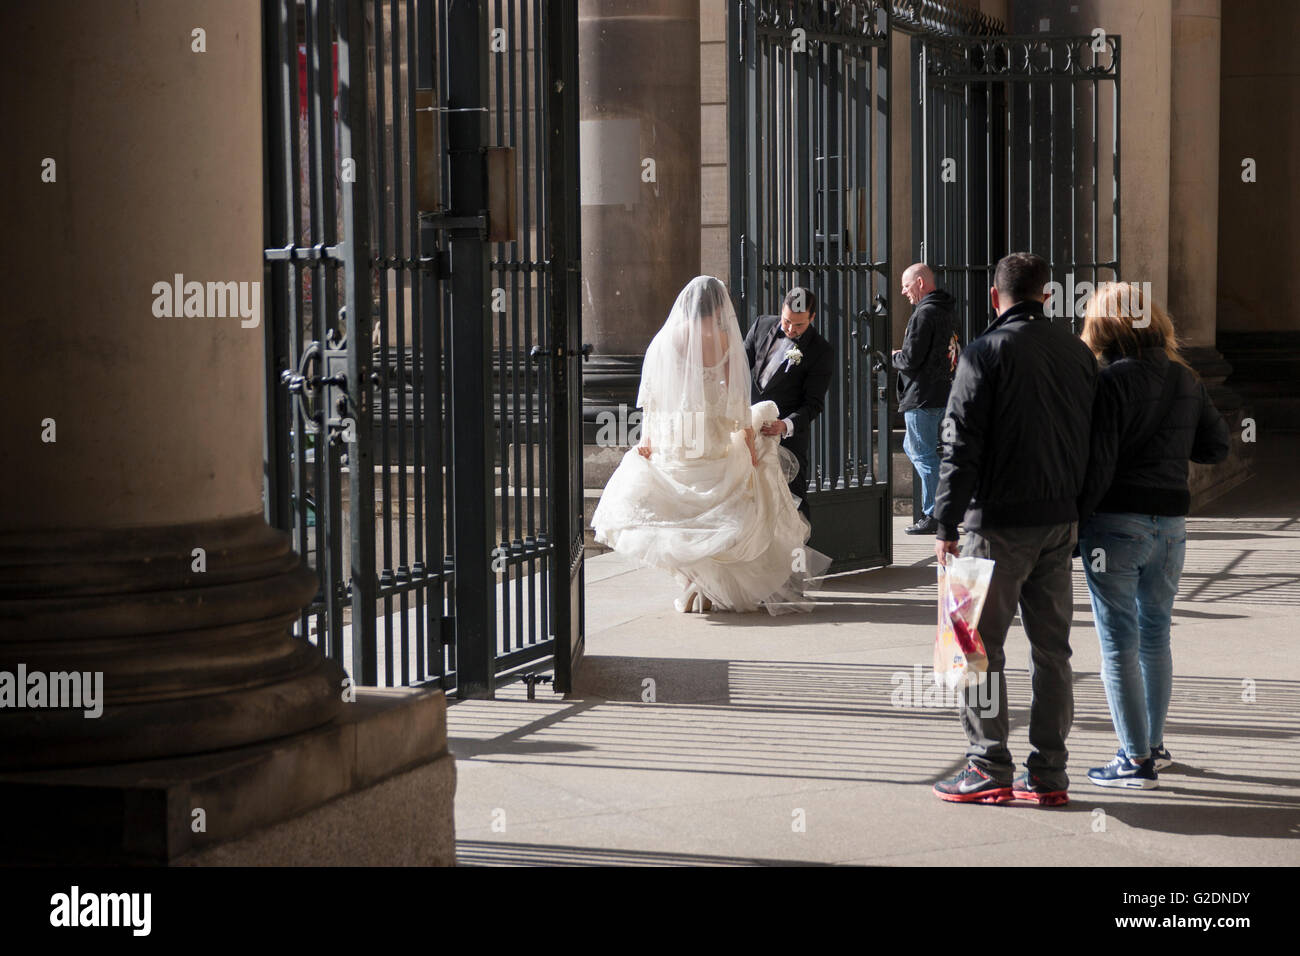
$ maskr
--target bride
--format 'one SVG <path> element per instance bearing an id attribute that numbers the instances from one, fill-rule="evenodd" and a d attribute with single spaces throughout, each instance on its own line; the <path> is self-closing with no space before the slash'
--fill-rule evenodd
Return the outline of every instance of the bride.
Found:
<path id="1" fill-rule="evenodd" d="M 734 310 L 721 280 L 700 275 L 681 291 L 666 321 L 647 349 L 637 403 L 643 413 L 640 445 L 630 449 L 607 484 L 592 519 L 596 540 L 629 557 L 672 573 L 685 590 L 674 606 L 681 612 L 718 610 L 751 611 L 762 605 L 772 614 L 812 608 L 803 591 L 807 579 L 824 572 L 830 560 L 806 546 L 810 530 L 787 486 L 796 464 L 777 438 L 761 435 L 761 426 L 780 417 L 772 401 L 750 407 L 750 372 Z"/>

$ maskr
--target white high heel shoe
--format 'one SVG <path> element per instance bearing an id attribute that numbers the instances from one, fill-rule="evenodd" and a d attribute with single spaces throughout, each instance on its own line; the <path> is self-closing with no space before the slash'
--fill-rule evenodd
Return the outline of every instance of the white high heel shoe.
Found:
<path id="1" fill-rule="evenodd" d="M 680 613 L 707 613 L 713 609 L 711 602 L 705 597 L 696 585 L 691 584 L 682 597 L 674 600 L 674 607 Z"/>

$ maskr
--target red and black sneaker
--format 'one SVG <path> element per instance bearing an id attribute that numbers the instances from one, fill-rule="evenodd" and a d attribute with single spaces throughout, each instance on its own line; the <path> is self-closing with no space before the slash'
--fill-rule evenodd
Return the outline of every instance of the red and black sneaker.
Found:
<path id="1" fill-rule="evenodd" d="M 1068 791 L 1064 789 L 1055 789 L 1048 786 L 1027 770 L 1015 779 L 1012 789 L 1014 798 L 1031 802 L 1044 806 L 1062 806 L 1069 803 Z"/>
<path id="2" fill-rule="evenodd" d="M 941 799 L 952 802 L 1000 804 L 1010 802 L 1013 798 L 1012 787 L 1000 782 L 972 763 L 955 777 L 935 784 L 932 791 Z"/>

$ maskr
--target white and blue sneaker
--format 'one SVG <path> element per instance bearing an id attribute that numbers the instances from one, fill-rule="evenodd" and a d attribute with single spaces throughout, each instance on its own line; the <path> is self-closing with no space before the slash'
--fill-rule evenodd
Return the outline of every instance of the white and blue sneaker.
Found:
<path id="1" fill-rule="evenodd" d="M 1162 747 L 1152 747 L 1152 757 L 1157 771 L 1162 771 L 1167 769 L 1172 766 L 1174 762 L 1171 755 L 1168 750 Z"/>
<path id="2" fill-rule="evenodd" d="M 1088 771 L 1088 778 L 1095 785 L 1112 788 L 1125 788 L 1151 790 L 1158 788 L 1158 776 L 1155 758 L 1148 758 L 1144 763 L 1138 763 L 1128 758 L 1124 750 L 1120 749 L 1113 760 L 1103 767 L 1093 768 Z"/>

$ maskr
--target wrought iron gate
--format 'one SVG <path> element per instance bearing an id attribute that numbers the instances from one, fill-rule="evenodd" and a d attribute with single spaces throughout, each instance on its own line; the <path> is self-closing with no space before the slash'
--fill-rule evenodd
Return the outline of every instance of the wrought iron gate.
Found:
<path id="1" fill-rule="evenodd" d="M 732 0 L 728 28 L 732 292 L 742 324 L 779 311 L 784 292 L 792 285 L 808 285 L 818 297 L 817 327 L 836 349 L 839 369 L 830 386 L 824 411 L 813 424 L 808 498 L 814 530 L 811 545 L 833 557 L 833 571 L 891 564 L 889 329 L 886 306 L 891 290 L 889 270 L 889 87 L 888 10 L 882 0 Z"/>
<path id="2" fill-rule="evenodd" d="M 489 696 L 501 681 L 554 665 L 556 690 L 568 691 L 573 661 L 582 648 L 581 455 L 570 450 L 582 424 L 578 300 L 576 13 L 571 4 L 528 0 L 264 0 L 267 346 L 267 517 L 287 531 L 320 578 L 321 592 L 299 620 L 298 632 L 341 661 L 358 685 L 436 684 L 463 696 Z"/>
<path id="3" fill-rule="evenodd" d="M 996 260 L 1010 251 L 1031 251 L 1044 257 L 1064 291 L 1062 316 L 1079 327 L 1073 284 L 1119 278 L 1119 37 L 1098 32 L 1090 36 L 926 36 L 916 39 L 919 95 L 916 118 L 916 213 L 923 228 L 920 258 L 930 263 L 943 287 L 957 298 L 965 342 L 985 329 L 991 317 L 987 294 Z"/>

